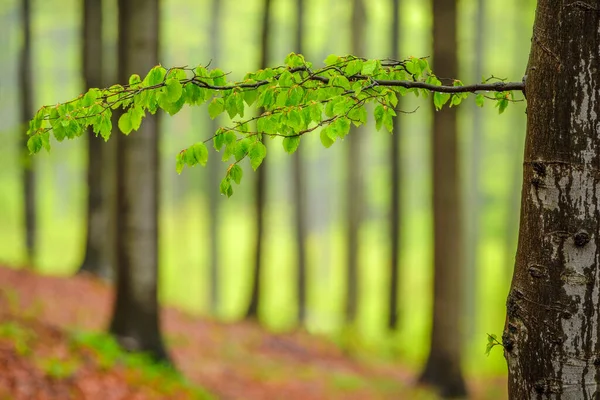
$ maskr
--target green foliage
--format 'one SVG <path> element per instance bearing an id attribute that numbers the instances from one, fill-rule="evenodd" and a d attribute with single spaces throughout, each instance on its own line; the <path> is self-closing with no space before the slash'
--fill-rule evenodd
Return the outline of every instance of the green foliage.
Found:
<path id="1" fill-rule="evenodd" d="M 230 167 L 220 186 L 221 193 L 230 197 L 233 192 L 231 181 L 239 183 L 242 175 L 239 162 L 247 157 L 254 171 L 259 167 L 266 155 L 266 148 L 262 142 L 262 136 L 281 137 L 285 151 L 291 154 L 297 150 L 302 135 L 319 130 L 322 144 L 329 148 L 338 138 L 342 139 L 349 133 L 351 125 L 359 126 L 367 123 L 367 104 L 374 104 L 375 127 L 393 133 L 394 118 L 397 114 L 398 97 L 410 94 L 426 96 L 433 91 L 433 103 L 437 111 L 446 105 L 457 106 L 474 90 L 461 89 L 462 82 L 455 80 L 452 86 L 444 86 L 432 71 L 426 58 L 411 58 L 401 61 L 363 59 L 353 56 L 328 55 L 323 68 L 316 69 L 299 54 L 289 53 L 283 66 L 263 69 L 246 75 L 241 82 L 229 82 L 224 72 L 219 69 L 208 70 L 205 66 L 166 69 L 160 65 L 151 69 L 143 80 L 136 74 L 131 76 L 127 85 L 114 85 L 106 89 L 93 88 L 71 101 L 53 106 L 42 107 L 30 122 L 28 131 L 29 139 L 27 145 L 31 154 L 50 148 L 50 132 L 59 141 L 80 136 L 91 126 L 94 133 L 108 140 L 112 131 L 111 114 L 114 109 L 121 108 L 125 110 L 118 120 L 118 128 L 126 135 L 138 130 L 147 112 L 154 114 L 159 108 L 171 115 L 178 113 L 185 104 L 195 106 L 208 103 L 208 114 L 213 120 L 225 112 L 232 121 L 232 125 L 218 130 L 215 135 L 180 152 L 176 157 L 176 169 L 180 174 L 185 166 L 206 165 L 208 153 L 205 143 L 212 139 L 215 150 L 223 152 L 222 160 L 235 159 L 235 168 Z M 496 92 L 493 98 L 501 114 L 512 100 L 512 93 L 490 88 Z M 247 106 L 259 107 L 259 115 L 245 118 Z M 483 105 L 483 96 L 479 93 L 476 98 L 477 105 Z"/>
<path id="2" fill-rule="evenodd" d="M 504 347 L 501 342 L 497 339 L 497 335 L 495 334 L 487 334 L 488 338 L 488 339 L 485 353 L 488 357 L 491 351 L 495 346 L 499 346 Z"/>

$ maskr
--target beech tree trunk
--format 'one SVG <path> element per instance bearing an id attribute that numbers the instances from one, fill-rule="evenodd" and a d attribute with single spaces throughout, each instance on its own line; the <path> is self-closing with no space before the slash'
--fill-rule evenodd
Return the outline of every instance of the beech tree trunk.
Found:
<path id="1" fill-rule="evenodd" d="M 600 61 L 598 45 L 600 41 L 600 1 L 560 1 L 538 0 L 526 83 L 528 124 L 525 148 L 519 240 L 514 274 L 507 302 L 507 316 L 504 334 L 502 339 L 509 370 L 509 393 L 511 399 L 597 399 L 600 395 L 600 274 L 598 269 L 600 261 L 600 123 Z"/>
<path id="2" fill-rule="evenodd" d="M 130 350 L 148 352 L 158 359 L 168 359 L 160 333 L 159 308 L 157 297 L 158 269 L 158 129 L 156 117 L 148 113 L 140 129 L 126 137 L 120 133 L 114 136 L 117 141 L 118 191 L 116 247 L 117 245 L 117 291 L 110 331 L 117 337 L 122 346 Z M 127 83 L 131 74 L 149 70 L 158 63 L 158 40 L 159 0 L 119 0 L 119 82 Z"/>
<path id="3" fill-rule="evenodd" d="M 307 287 L 306 254 L 307 219 L 306 212 L 306 191 L 304 165 L 302 158 L 303 151 L 299 147 L 292 156 L 293 160 L 292 169 L 295 193 L 295 207 L 294 211 L 295 227 L 295 236 L 297 251 L 297 321 L 300 325 L 304 324 L 306 317 Z M 304 6 L 305 0 L 296 0 L 297 25 L 296 30 L 295 46 L 297 54 L 303 54 L 304 50 L 303 40 L 305 11 Z"/>
<path id="4" fill-rule="evenodd" d="M 399 314 L 398 296 L 399 278 L 400 245 L 401 201 L 401 188 L 400 181 L 401 177 L 400 168 L 400 117 L 401 113 L 398 112 L 394 120 L 394 131 L 390 138 L 389 154 L 390 162 L 390 223 L 389 227 L 390 241 L 390 275 L 389 280 L 388 315 L 387 327 L 391 330 L 396 330 L 398 326 Z M 400 37 L 400 0 L 393 0 L 392 3 L 392 35 L 390 56 L 394 59 L 401 60 L 399 45 Z"/>
<path id="5" fill-rule="evenodd" d="M 218 156 L 208 157 L 207 170 L 209 182 L 208 197 L 210 216 L 209 234 L 210 240 L 210 246 L 209 277 L 210 285 L 209 302 L 212 315 L 218 315 L 220 302 L 219 255 L 219 217 L 220 203 L 219 184 L 222 176 L 221 161 Z M 220 36 L 222 0 L 213 0 L 211 11 L 211 52 L 210 56 L 212 65 L 219 65 L 220 59 L 221 35 Z M 219 127 L 219 121 L 210 119 L 210 129 L 212 135 Z"/>
<path id="6" fill-rule="evenodd" d="M 31 5 L 30 0 L 21 0 L 21 14 L 23 41 L 19 59 L 19 84 L 21 100 L 20 109 L 22 128 L 19 133 L 22 141 L 21 148 L 25 154 L 23 158 L 22 182 L 23 194 L 23 204 L 25 228 L 25 245 L 27 258 L 26 263 L 30 266 L 34 260 L 36 245 L 36 206 L 34 160 L 30 157 L 24 157 L 28 155 L 27 144 L 28 137 L 24 134 L 27 129 L 27 125 L 34 112 L 32 103 L 33 97 L 33 81 L 31 51 Z"/>
<path id="7" fill-rule="evenodd" d="M 433 114 L 433 139 L 432 143 L 433 179 L 434 260 L 434 281 L 433 320 L 429 354 L 425 368 L 419 380 L 438 388 L 443 397 L 460 397 L 467 394 L 461 370 L 462 337 L 461 320 L 463 285 L 462 250 L 463 246 L 462 239 L 460 189 L 457 141 L 456 108 L 445 108 Z M 436 73 L 442 77 L 454 77 L 458 75 L 458 66 L 456 50 L 456 0 L 433 0 L 433 62 Z"/>
<path id="8" fill-rule="evenodd" d="M 264 212 L 264 204 L 266 200 L 266 186 L 268 162 L 263 162 L 257 172 L 256 184 L 255 205 L 257 224 L 255 234 L 256 241 L 251 294 L 250 301 L 245 317 L 248 319 L 258 319 L 258 313 L 260 304 L 261 290 L 261 281 L 263 257 L 263 252 Z M 269 37 L 271 13 L 271 0 L 264 0 L 264 7 L 262 24 L 261 45 L 261 68 L 267 67 L 268 61 L 270 56 L 269 51 Z"/>
<path id="9" fill-rule="evenodd" d="M 362 219 L 362 212 L 364 205 L 361 159 L 361 148 L 362 136 L 356 132 L 356 127 L 352 127 L 353 135 L 349 135 L 346 139 L 349 143 L 347 155 L 347 185 L 346 192 L 347 204 L 346 255 L 347 270 L 346 283 L 346 293 L 345 316 L 346 322 L 349 326 L 354 323 L 357 316 L 359 300 L 358 273 L 359 262 L 358 258 L 359 238 L 359 230 Z M 363 57 L 365 53 L 364 42 L 365 24 L 365 8 L 362 0 L 353 0 L 351 28 L 351 38 L 352 54 Z"/>
<path id="10" fill-rule="evenodd" d="M 88 128 L 88 160 L 87 183 L 88 188 L 87 211 L 87 227 L 86 244 L 84 260 L 78 272 L 87 272 L 107 280 L 111 280 L 114 274 L 110 261 L 109 247 L 112 240 L 112 235 L 109 231 L 109 218 L 108 197 L 112 194 L 107 179 L 110 169 L 104 164 L 105 152 L 110 150 L 114 146 L 106 147 L 103 139 L 93 133 L 91 128 Z M 83 44 L 82 48 L 84 77 L 86 89 L 104 87 L 103 70 L 102 15 L 102 0 L 83 0 Z"/>

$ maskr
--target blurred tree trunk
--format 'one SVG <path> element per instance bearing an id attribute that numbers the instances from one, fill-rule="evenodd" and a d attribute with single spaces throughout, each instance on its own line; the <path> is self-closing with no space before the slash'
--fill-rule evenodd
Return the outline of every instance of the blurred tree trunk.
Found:
<path id="1" fill-rule="evenodd" d="M 509 373 L 508 386 L 510 399 L 600 399 L 600 344 L 598 340 L 600 299 L 600 237 L 598 228 L 600 224 L 600 184 L 598 170 L 600 163 L 600 127 L 598 123 L 600 106 L 600 59 L 597 52 L 600 39 L 600 2 L 560 2 L 538 0 L 526 78 L 527 110 L 527 128 L 524 158 L 519 239 L 513 278 L 507 301 L 507 317 L 502 340 Z"/>
<path id="2" fill-rule="evenodd" d="M 462 337 L 461 333 L 462 289 L 463 272 L 461 255 L 463 248 L 460 209 L 461 209 L 456 120 L 456 108 L 445 108 L 433 114 L 433 209 L 434 231 L 434 281 L 433 320 L 429 355 L 423 372 L 419 381 L 437 387 L 443 397 L 459 397 L 467 394 L 461 369 Z M 456 35 L 456 1 L 433 0 L 433 57 L 434 69 L 440 77 L 456 78 L 458 70 Z"/>
<path id="3" fill-rule="evenodd" d="M 256 217 L 257 223 L 255 233 L 255 256 L 253 268 L 252 285 L 250 301 L 245 317 L 248 319 L 258 319 L 258 311 L 260 306 L 262 265 L 263 260 L 262 245 L 263 247 L 264 208 L 264 204 L 266 200 L 266 193 L 268 160 L 265 160 L 257 170 L 255 203 Z M 268 61 L 270 56 L 269 51 L 269 41 L 271 17 L 271 0 L 264 0 L 264 7 L 262 23 L 261 45 L 261 53 L 260 60 L 261 68 L 267 67 Z"/>
<path id="4" fill-rule="evenodd" d="M 87 183 L 88 188 L 87 211 L 87 230 L 85 254 L 84 260 L 78 272 L 87 272 L 107 280 L 111 280 L 114 274 L 110 259 L 112 244 L 112 236 L 109 232 L 109 212 L 108 203 L 114 194 L 107 179 L 111 175 L 110 170 L 103 160 L 107 157 L 106 152 L 110 151 L 115 146 L 107 146 L 102 138 L 93 134 L 91 127 L 88 131 L 88 160 Z M 104 87 L 103 70 L 103 63 L 102 0 L 83 0 L 83 70 L 86 89 Z"/>
<path id="5" fill-rule="evenodd" d="M 468 226 L 467 227 L 465 285 L 465 300 L 467 339 L 472 339 L 475 333 L 477 316 L 477 275 L 478 252 L 480 244 L 480 222 L 481 204 L 480 181 L 481 159 L 482 148 L 481 141 L 483 133 L 483 114 L 474 103 L 473 106 L 471 148 L 471 160 L 468 170 L 468 195 L 466 205 Z M 477 8 L 475 22 L 475 59 L 473 77 L 478 81 L 481 77 L 483 72 L 485 25 L 485 0 L 477 0 Z"/>
<path id="6" fill-rule="evenodd" d="M 116 244 L 117 248 L 117 290 L 110 330 L 124 347 L 131 350 L 148 352 L 157 359 L 168 359 L 160 333 L 159 308 L 157 297 L 158 271 L 158 126 L 156 116 L 147 115 L 140 129 L 127 136 L 117 134 L 118 195 Z M 119 81 L 126 83 L 131 74 L 149 70 L 158 63 L 159 13 L 159 0 L 119 0 Z"/>
<path id="7" fill-rule="evenodd" d="M 347 154 L 347 184 L 346 191 L 347 205 L 346 258 L 347 266 L 346 289 L 345 322 L 351 326 L 356 320 L 359 300 L 358 279 L 358 264 L 359 232 L 363 214 L 364 203 L 361 161 L 361 145 L 363 141 L 361 135 L 352 127 L 353 134 L 349 135 L 346 140 L 349 146 Z M 363 0 L 353 0 L 351 28 L 351 40 L 352 54 L 358 56 L 365 56 L 364 38 L 365 30 L 365 11 Z"/>
<path id="8" fill-rule="evenodd" d="M 218 156 L 208 158 L 208 169 L 209 183 L 208 198 L 210 217 L 209 235 L 210 239 L 210 298 L 209 300 L 211 315 L 217 315 L 219 310 L 219 285 L 220 281 L 219 276 L 219 218 L 220 202 L 219 187 L 221 175 L 220 168 L 221 162 Z M 211 43 L 210 50 L 211 63 L 219 66 L 221 41 L 220 31 L 222 0 L 213 0 L 211 12 Z M 210 129 L 212 135 L 219 127 L 218 120 L 210 119 Z"/>
<path id="9" fill-rule="evenodd" d="M 297 320 L 299 324 L 304 324 L 306 319 L 307 285 L 306 256 L 307 216 L 306 215 L 306 191 L 304 167 L 302 159 L 303 152 L 299 147 L 292 156 L 293 160 L 292 169 L 295 192 L 295 208 L 294 212 L 295 224 L 295 236 L 297 252 L 297 312 Z M 304 32 L 305 0 L 296 0 L 296 8 L 297 22 L 295 44 L 296 52 L 301 55 L 304 51 L 303 36 Z"/>
<path id="10" fill-rule="evenodd" d="M 390 138 L 389 154 L 390 162 L 390 223 L 389 227 L 390 231 L 390 269 L 389 288 L 388 329 L 392 330 L 396 330 L 398 326 L 399 314 L 398 296 L 399 276 L 399 267 L 401 239 L 400 235 L 401 213 L 401 188 L 400 181 L 401 177 L 400 154 L 400 113 L 398 112 L 394 122 L 394 131 Z M 400 34 L 400 0 L 392 0 L 392 35 L 390 56 L 394 59 L 399 60 L 400 58 L 399 44 Z"/>
<path id="11" fill-rule="evenodd" d="M 36 200 L 35 181 L 34 162 L 32 157 L 28 157 L 27 144 L 28 137 L 24 134 L 27 129 L 27 125 L 34 112 L 32 103 L 33 99 L 33 82 L 31 48 L 31 5 L 30 0 L 21 0 L 21 12 L 23 41 L 20 54 L 18 71 L 19 77 L 19 90 L 21 95 L 20 116 L 22 128 L 19 132 L 21 140 L 21 148 L 24 153 L 20 163 L 23 167 L 22 173 L 23 197 L 25 230 L 26 264 L 31 266 L 34 261 L 36 246 L 36 236 L 37 232 L 36 219 Z"/>

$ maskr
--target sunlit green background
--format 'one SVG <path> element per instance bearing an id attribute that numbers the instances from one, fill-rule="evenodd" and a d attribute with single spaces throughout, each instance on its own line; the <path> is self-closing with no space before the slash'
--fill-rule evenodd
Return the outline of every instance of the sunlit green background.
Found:
<path id="1" fill-rule="evenodd" d="M 389 195 L 387 150 L 389 135 L 370 126 L 357 133 L 368 136 L 362 156 L 366 198 L 366 220 L 360 231 L 360 305 L 358 325 L 351 335 L 355 347 L 375 355 L 393 358 L 418 366 L 427 353 L 430 324 L 432 261 L 432 223 L 430 205 L 430 133 L 431 110 L 427 101 L 410 99 L 401 105 L 406 111 L 419 110 L 403 117 L 401 127 L 403 205 L 401 271 L 401 319 L 399 332 L 392 336 L 385 330 L 388 256 L 387 213 Z M 522 149 L 525 127 L 524 103 L 513 104 L 500 116 L 492 103 L 479 110 L 471 99 L 459 108 L 459 125 L 464 181 L 465 226 L 471 234 L 466 242 L 467 254 L 475 259 L 475 267 L 467 278 L 465 317 L 465 368 L 472 374 L 497 374 L 506 372 L 501 350 L 485 356 L 486 333 L 501 333 L 504 321 L 504 304 L 516 247 Z M 206 170 L 198 168 L 175 174 L 175 152 L 211 134 L 206 109 L 185 109 L 175 117 L 162 117 L 161 162 L 160 266 L 161 270 L 160 295 L 165 304 L 175 305 L 198 315 L 208 315 L 208 227 L 207 192 L 219 190 L 208 185 Z M 330 149 L 323 149 L 316 134 L 302 140 L 308 185 L 309 232 L 308 249 L 310 274 L 308 330 L 344 340 L 349 331 L 342 329 L 345 261 L 345 142 L 338 143 Z M 85 141 L 55 143 L 52 152 L 34 157 L 38 181 L 39 249 L 35 263 L 40 272 L 64 275 L 72 274 L 82 261 L 85 235 Z M 25 260 L 19 169 L 20 164 L 16 64 L 20 43 L 18 1 L 0 1 L 0 218 L 0 263 L 19 267 Z M 466 83 L 482 79 L 474 73 L 476 36 L 483 36 L 482 75 L 520 80 L 526 67 L 534 5 L 532 0 L 483 0 L 486 10 L 482 33 L 475 30 L 476 0 L 460 0 L 459 39 L 460 79 Z M 295 246 L 293 238 L 290 160 L 276 140 L 269 144 L 269 194 L 266 206 L 266 251 L 262 319 L 274 331 L 292 328 L 295 316 Z M 37 0 L 33 2 L 33 26 L 35 105 L 51 104 L 74 97 L 84 89 L 81 71 L 80 0 Z M 252 178 L 246 179 L 231 200 L 221 197 L 221 211 L 218 215 L 222 282 L 220 318 L 231 321 L 240 317 L 246 307 L 250 286 L 250 259 L 254 226 Z M 168 66 L 207 64 L 210 60 L 210 0 L 162 0 L 161 64 Z M 218 23 L 222 39 L 219 66 L 236 78 L 258 67 L 258 46 L 262 0 L 223 0 L 223 18 Z M 319 64 L 329 53 L 349 53 L 350 1 L 346 0 L 307 1 L 305 57 Z M 403 0 L 401 55 L 426 56 L 431 53 L 431 9 L 427 1 Z M 387 0 L 365 0 L 368 16 L 367 57 L 382 58 L 390 56 L 391 2 Z M 292 0 L 275 0 L 271 64 L 280 64 L 292 47 L 296 22 Z M 114 58 L 116 33 L 115 0 L 105 2 L 105 27 L 109 69 Z M 481 119 L 481 128 L 474 132 L 475 116 Z M 479 136 L 479 145 L 473 148 L 474 138 Z M 470 195 L 477 190 L 478 202 Z"/>

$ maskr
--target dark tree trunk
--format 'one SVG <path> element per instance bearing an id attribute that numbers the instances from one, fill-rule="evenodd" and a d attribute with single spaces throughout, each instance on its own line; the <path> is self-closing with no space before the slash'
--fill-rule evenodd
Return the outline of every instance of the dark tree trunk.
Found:
<path id="1" fill-rule="evenodd" d="M 208 166 L 209 183 L 208 198 L 210 214 L 210 224 L 209 228 L 210 246 L 210 296 L 209 301 L 211 313 L 217 316 L 219 309 L 219 299 L 220 295 L 219 286 L 220 282 L 219 275 L 219 245 L 218 234 L 220 202 L 219 188 L 219 184 L 221 176 L 221 162 L 217 156 L 208 158 Z M 211 14 L 211 63 L 219 66 L 221 39 L 220 31 L 222 0 L 213 0 Z M 210 127 L 212 133 L 216 132 L 219 127 L 217 120 L 211 120 Z"/>
<path id="2" fill-rule="evenodd" d="M 292 169 L 295 193 L 295 207 L 294 211 L 295 227 L 295 236 L 297 251 L 297 312 L 297 320 L 299 324 L 304 324 L 306 317 L 307 285 L 306 258 L 306 247 L 305 243 L 307 234 L 306 198 L 305 193 L 306 190 L 304 168 L 302 157 L 303 151 L 297 149 L 293 156 L 293 160 Z M 304 50 L 303 42 L 304 22 L 304 0 L 296 0 L 297 20 L 296 35 L 295 42 L 296 52 L 302 54 Z"/>
<path id="3" fill-rule="evenodd" d="M 256 185 L 255 204 L 256 216 L 257 222 L 256 229 L 254 233 L 256 242 L 255 249 L 255 256 L 253 268 L 253 277 L 250 301 L 246 314 L 246 319 L 258 319 L 258 313 L 260 304 L 261 290 L 261 276 L 263 257 L 262 248 L 263 244 L 264 218 L 264 205 L 266 198 L 267 173 L 268 161 L 265 160 L 257 171 Z M 267 66 L 269 58 L 269 37 L 271 13 L 271 0 L 265 0 L 263 13 L 261 43 L 261 69 Z"/>
<path id="4" fill-rule="evenodd" d="M 157 297 L 158 267 L 158 217 L 158 129 L 156 116 L 147 115 L 140 129 L 127 136 L 119 134 L 114 138 L 118 141 L 117 150 L 118 182 L 117 229 L 116 241 L 117 251 L 117 290 L 110 330 L 125 348 L 136 351 L 147 351 L 157 359 L 168 359 L 160 333 L 159 308 Z M 149 70 L 158 63 L 158 38 L 159 0 L 119 0 L 119 81 L 127 83 L 131 74 Z"/>
<path id="5" fill-rule="evenodd" d="M 347 185 L 346 189 L 347 207 L 346 253 L 347 261 L 345 320 L 348 325 L 352 325 L 355 321 L 357 316 L 359 297 L 358 278 L 358 265 L 359 231 L 362 220 L 362 212 L 364 205 L 364 197 L 362 193 L 364 186 L 362 180 L 361 145 L 363 137 L 352 127 L 353 134 L 348 137 L 347 168 Z M 362 0 L 353 0 L 351 28 L 351 39 L 352 53 L 357 56 L 364 56 L 365 8 Z"/>
<path id="6" fill-rule="evenodd" d="M 596 399 L 600 397 L 600 295 L 600 233 L 600 187 L 598 170 L 600 165 L 600 126 L 598 122 L 600 110 L 600 59 L 598 51 L 600 40 L 600 1 L 560 1 L 538 0 L 526 83 L 528 124 L 525 148 L 519 240 L 514 274 L 507 302 L 507 317 L 503 340 L 509 372 L 509 394 L 511 399 Z"/>
<path id="7" fill-rule="evenodd" d="M 466 325 L 466 339 L 471 340 L 475 334 L 477 315 L 477 276 L 478 250 L 480 242 L 480 217 L 481 208 L 480 177 L 482 145 L 481 146 L 483 132 L 482 128 L 483 122 L 483 116 L 476 104 L 472 104 L 473 109 L 470 164 L 468 170 L 468 196 L 466 204 L 466 220 L 467 224 L 466 235 L 467 235 L 465 265 L 465 303 Z M 475 44 L 474 48 L 475 58 L 473 75 L 474 79 L 479 80 L 483 72 L 485 25 L 485 0 L 477 0 L 477 7 L 475 23 Z"/>
<path id="8" fill-rule="evenodd" d="M 32 157 L 25 157 L 27 154 L 27 143 L 28 137 L 24 134 L 27 129 L 27 125 L 32 116 L 33 112 L 32 99 L 33 101 L 33 81 L 31 51 L 31 8 L 30 0 L 21 0 L 21 10 L 23 42 L 20 54 L 18 71 L 20 92 L 21 96 L 20 113 L 20 117 L 22 125 L 21 138 L 22 143 L 21 147 L 24 151 L 22 177 L 25 232 L 26 261 L 27 265 L 31 265 L 34 261 L 36 246 L 36 200 L 34 163 Z"/>
<path id="9" fill-rule="evenodd" d="M 392 330 L 396 330 L 398 326 L 399 314 L 398 296 L 399 276 L 399 266 L 401 237 L 400 236 L 401 190 L 400 180 L 401 176 L 400 165 L 400 113 L 397 113 L 394 122 L 394 131 L 390 139 L 389 153 L 390 163 L 390 223 L 389 227 L 390 239 L 390 267 L 388 309 L 388 329 Z M 399 43 L 400 35 L 400 0 L 392 0 L 392 9 L 392 35 L 390 56 L 396 60 L 400 59 Z"/>
<path id="10" fill-rule="evenodd" d="M 110 194 L 106 179 L 109 172 L 104 162 L 105 154 L 111 147 L 105 147 L 104 139 L 95 135 L 90 128 L 88 132 L 88 160 L 87 183 L 88 188 L 87 211 L 87 230 L 85 254 L 84 260 L 78 272 L 86 272 L 110 281 L 114 275 L 109 256 L 109 247 L 112 236 L 109 232 L 108 198 Z M 83 70 L 86 89 L 104 87 L 103 70 L 102 13 L 102 0 L 84 0 L 83 15 Z"/>
<path id="11" fill-rule="evenodd" d="M 467 394 L 461 370 L 462 343 L 461 339 L 462 283 L 463 278 L 461 251 L 463 247 L 460 211 L 460 188 L 457 143 L 456 108 L 445 108 L 433 114 L 433 141 L 432 145 L 433 177 L 434 260 L 434 283 L 433 320 L 429 355 L 420 381 L 438 388 L 443 397 L 458 397 Z M 458 72 L 456 48 L 456 1 L 433 0 L 433 61 L 436 73 L 442 77 L 456 77 Z"/>

